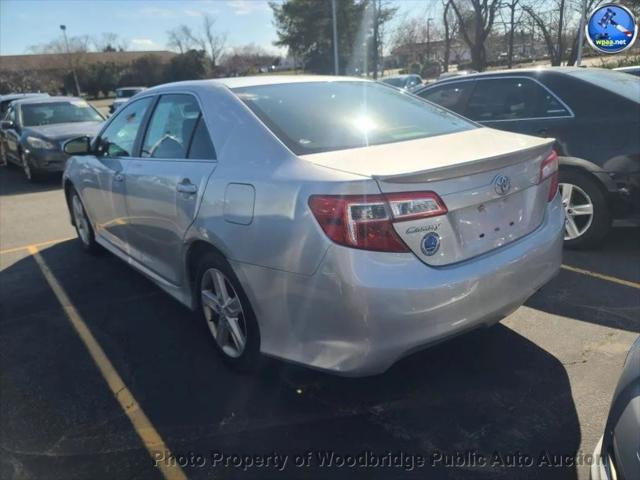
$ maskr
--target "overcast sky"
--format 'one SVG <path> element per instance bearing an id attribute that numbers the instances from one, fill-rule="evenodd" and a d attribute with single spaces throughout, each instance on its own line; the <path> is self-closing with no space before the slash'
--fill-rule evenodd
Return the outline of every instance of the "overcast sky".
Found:
<path id="1" fill-rule="evenodd" d="M 59 24 L 66 24 L 69 36 L 88 35 L 98 35 L 103 32 L 114 32 L 127 41 L 130 50 L 153 50 L 166 49 L 166 31 L 180 24 L 185 24 L 195 28 L 200 25 L 201 14 L 207 12 L 217 17 L 217 30 L 227 33 L 227 46 L 237 46 L 252 43 L 275 52 L 279 51 L 272 45 L 277 36 L 272 21 L 272 13 L 267 1 L 261 0 L 199 0 L 187 1 L 153 0 L 0 0 L 0 55 L 25 54 L 30 46 L 46 43 L 60 36 Z M 440 0 L 392 0 L 389 2 L 399 7 L 398 18 L 408 15 L 420 15 L 435 8 Z"/>

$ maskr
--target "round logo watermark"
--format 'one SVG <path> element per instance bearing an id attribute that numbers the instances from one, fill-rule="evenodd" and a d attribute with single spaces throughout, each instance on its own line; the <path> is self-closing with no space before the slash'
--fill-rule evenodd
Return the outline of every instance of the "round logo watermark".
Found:
<path id="1" fill-rule="evenodd" d="M 606 4 L 597 8 L 591 13 L 586 26 L 586 36 L 591 46 L 597 51 L 609 54 L 619 53 L 631 47 L 635 41 L 638 33 L 638 28 L 632 13 L 628 8 L 615 4 Z"/>

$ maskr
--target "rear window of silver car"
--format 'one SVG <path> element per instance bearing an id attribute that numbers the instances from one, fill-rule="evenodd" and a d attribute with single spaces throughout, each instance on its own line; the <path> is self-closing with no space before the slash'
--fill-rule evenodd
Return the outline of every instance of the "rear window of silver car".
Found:
<path id="1" fill-rule="evenodd" d="M 423 100 L 380 83 L 359 81 L 330 81 L 326 82 L 307 82 L 265 85 L 237 88 L 233 90 L 244 103 L 258 116 L 273 133 L 295 153 L 300 155 L 412 140 L 478 128 L 475 124 Z"/>

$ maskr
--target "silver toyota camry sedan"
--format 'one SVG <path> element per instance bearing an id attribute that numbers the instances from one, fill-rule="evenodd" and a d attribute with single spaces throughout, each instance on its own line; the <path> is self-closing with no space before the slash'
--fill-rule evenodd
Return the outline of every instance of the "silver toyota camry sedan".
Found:
<path id="1" fill-rule="evenodd" d="M 108 120 L 95 139 L 79 138 L 68 141 L 64 151 L 73 155 L 62 178 L 72 220 L 85 251 L 102 247 L 132 265 L 189 308 L 199 311 L 223 360 L 240 369 L 254 369 L 263 354 L 345 375 L 367 375 L 382 372 L 404 355 L 452 336 L 500 321 L 557 273 L 561 262 L 563 210 L 557 194 L 558 164 L 551 140 L 487 129 L 415 96 L 380 83 L 344 77 L 262 76 L 174 83 L 145 90 L 134 97 Z"/>

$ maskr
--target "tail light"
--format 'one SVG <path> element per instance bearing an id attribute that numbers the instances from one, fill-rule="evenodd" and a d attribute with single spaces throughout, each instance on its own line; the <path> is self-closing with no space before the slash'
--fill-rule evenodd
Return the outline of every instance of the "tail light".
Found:
<path id="1" fill-rule="evenodd" d="M 554 149 L 552 150 L 548 157 L 542 162 L 540 170 L 540 176 L 539 183 L 550 177 L 551 177 L 550 185 L 548 195 L 548 200 L 549 202 L 553 200 L 558 190 L 559 176 L 559 165 L 558 156 Z"/>
<path id="2" fill-rule="evenodd" d="M 309 198 L 309 205 L 316 219 L 327 236 L 338 244 L 354 248 L 369 250 L 391 252 L 409 252 L 408 248 L 393 228 L 393 222 L 398 222 L 436 216 L 447 213 L 447 209 L 438 195 L 432 192 L 414 192 L 410 193 L 398 193 L 383 195 L 354 195 L 334 196 L 314 195 Z"/>

